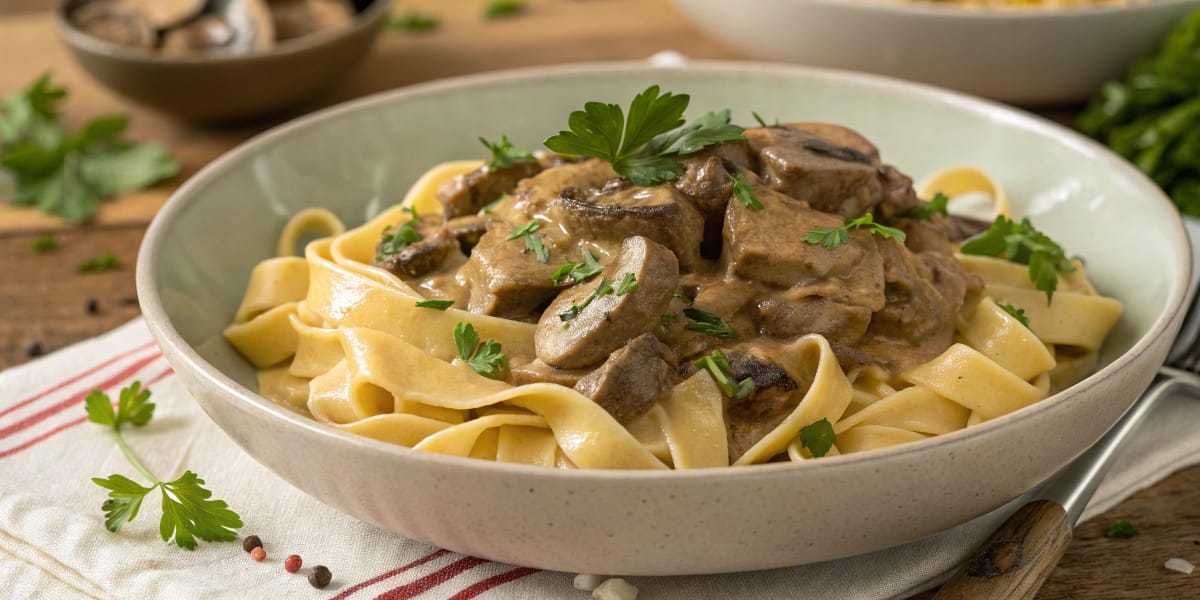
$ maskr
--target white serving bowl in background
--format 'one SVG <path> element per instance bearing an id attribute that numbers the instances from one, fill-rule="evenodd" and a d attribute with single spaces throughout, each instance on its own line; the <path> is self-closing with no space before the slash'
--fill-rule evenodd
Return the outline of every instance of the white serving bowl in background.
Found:
<path id="1" fill-rule="evenodd" d="M 633 64 L 575 65 L 483 75 L 399 89 L 329 109 L 276 128 L 227 153 L 188 181 L 161 210 L 146 234 L 136 268 L 139 296 L 148 324 L 171 364 L 209 416 L 249 454 L 296 487 L 327 504 L 379 527 L 452 550 L 503 562 L 571 572 L 662 575 L 759 569 L 829 560 L 909 542 L 989 512 L 1034 486 L 1074 458 L 1109 428 L 1151 380 L 1177 330 L 1191 262 L 1186 235 L 1175 209 L 1150 180 L 1101 146 L 1060 126 L 980 100 L 885 78 L 780 65 L 701 63 L 672 69 Z M 624 103 L 650 84 L 693 96 L 689 115 L 729 106 L 738 122 L 750 123 L 752 109 L 770 119 L 838 122 L 858 130 L 880 146 L 884 159 L 916 177 L 962 162 L 985 168 L 1006 188 L 1018 215 L 1029 216 L 1073 254 L 1083 255 L 1097 288 L 1124 301 L 1125 311 L 1103 350 L 1100 369 L 1078 385 L 1026 409 L 962 431 L 895 448 L 805 462 L 678 472 L 561 471 L 428 454 L 335 430 L 274 404 L 255 393 L 254 370 L 224 342 L 220 331 L 232 319 L 252 266 L 270 255 L 287 216 L 306 207 L 325 206 L 353 226 L 400 199 L 417 176 L 437 162 L 480 155 L 477 138 L 509 135 L 519 147 L 534 147 L 565 124 L 568 113 L 590 100 Z"/>
<path id="2" fill-rule="evenodd" d="M 1052 7 L 979 8 L 949 3 L 879 0 L 674 0 L 681 11 L 712 36 L 752 58 L 869 72 L 942 86 L 1006 102 L 1027 105 L 1054 105 L 1080 102 L 1098 91 L 1105 81 L 1122 76 L 1135 61 L 1153 50 L 1172 24 L 1200 5 L 1200 0 L 1144 0 L 1122 4 Z"/>

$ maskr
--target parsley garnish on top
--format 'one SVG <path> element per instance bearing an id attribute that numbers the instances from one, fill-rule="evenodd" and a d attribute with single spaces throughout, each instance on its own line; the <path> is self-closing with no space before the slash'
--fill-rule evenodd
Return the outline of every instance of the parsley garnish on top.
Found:
<path id="1" fill-rule="evenodd" d="M 569 131 L 562 131 L 544 141 L 547 148 L 564 154 L 597 157 L 612 163 L 614 170 L 637 185 L 648 186 L 675 180 L 684 172 L 678 157 L 696 152 L 711 144 L 742 139 L 742 127 L 730 124 L 729 110 L 706 114 L 684 127 L 683 114 L 691 98 L 685 94 L 659 93 L 659 87 L 654 84 L 636 96 L 631 103 L 627 119 L 619 105 L 596 102 L 585 102 L 584 110 L 572 112 L 568 120 Z"/>
<path id="2" fill-rule="evenodd" d="M 636 277 L 633 273 L 626 273 L 624 276 L 616 291 L 616 296 L 622 296 L 631 291 L 637 288 L 638 284 Z"/>
<path id="3" fill-rule="evenodd" d="M 755 390 L 755 383 L 751 377 L 747 377 L 739 382 L 734 381 L 731 372 L 731 368 L 726 357 L 720 349 L 714 349 L 711 353 L 702 357 L 694 363 L 697 367 L 708 371 L 724 395 L 732 399 L 741 399 L 750 395 Z"/>
<path id="4" fill-rule="evenodd" d="M 686 330 L 699 332 L 720 339 L 737 339 L 737 333 L 725 320 L 716 315 L 694 308 L 683 308 L 683 314 L 693 321 L 685 325 Z"/>
<path id="5" fill-rule="evenodd" d="M 492 142 L 482 137 L 479 138 L 480 142 L 489 149 L 491 157 L 486 166 L 488 170 L 493 170 L 508 167 L 521 162 L 527 162 L 536 160 L 531 152 L 515 148 L 505 134 L 499 142 Z"/>
<path id="6" fill-rule="evenodd" d="M 388 29 L 401 30 L 411 32 L 419 32 L 430 31 L 436 29 L 440 26 L 440 20 L 437 16 L 430 15 L 416 11 L 409 11 L 403 15 L 391 17 L 388 22 Z"/>
<path id="7" fill-rule="evenodd" d="M 433 309 L 438 310 L 445 310 L 454 305 L 454 300 L 446 299 L 426 299 L 428 300 L 417 301 L 415 304 L 416 307 Z"/>
<path id="8" fill-rule="evenodd" d="M 833 249 L 840 245 L 849 241 L 849 233 L 851 229 L 868 228 L 871 234 L 902 242 L 907 238 L 902 230 L 876 223 L 872 214 L 868 213 L 858 218 L 846 220 L 845 224 L 839 227 L 818 227 L 808 232 L 803 240 L 808 243 L 819 244 L 828 249 Z"/>
<path id="9" fill-rule="evenodd" d="M 1000 257 L 1016 263 L 1028 265 L 1029 276 L 1036 288 L 1046 292 L 1048 305 L 1057 287 L 1058 272 L 1070 273 L 1075 271 L 1075 266 L 1066 256 L 1061 246 L 1043 233 L 1034 228 L 1027 218 L 1017 223 L 1002 215 L 998 215 L 988 230 L 971 238 L 962 244 L 960 251 L 965 254 Z"/>
<path id="10" fill-rule="evenodd" d="M 415 208 L 407 207 L 403 210 L 411 215 L 411 219 L 400 225 L 393 233 L 391 224 L 382 231 L 382 238 L 375 258 L 376 262 L 382 262 L 391 256 L 401 251 L 405 247 L 420 241 L 424 238 L 415 228 L 418 218 Z"/>
<path id="11" fill-rule="evenodd" d="M 583 262 L 579 263 L 566 262 L 556 270 L 552 277 L 552 281 L 557 285 L 567 278 L 574 283 L 582 282 L 591 277 L 601 272 L 603 268 L 588 250 L 584 249 L 582 252 Z"/>
<path id="12" fill-rule="evenodd" d="M 810 451 L 813 457 L 822 457 L 826 455 L 836 441 L 836 436 L 832 425 L 826 418 L 822 419 L 802 428 L 799 436 L 801 445 Z"/>
<path id="13" fill-rule="evenodd" d="M 121 193 L 141 190 L 177 173 L 180 165 L 160 146 L 149 144 L 134 144 L 121 140 L 129 121 L 125 115 L 100 116 L 90 121 L 78 132 L 67 132 L 60 119 L 59 104 L 67 97 L 67 90 L 52 84 L 48 72 L 23 91 L 5 98 L 0 103 L 0 167 L 10 172 L 16 180 L 15 196 L 8 200 L 15 205 L 35 206 L 44 212 L 77 222 L 87 221 L 93 217 L 101 200 Z"/>
<path id="14" fill-rule="evenodd" d="M 577 304 L 571 306 L 569 310 L 563 312 L 558 315 L 561 321 L 566 322 L 566 326 L 569 326 L 569 321 L 574 319 L 593 301 L 615 292 L 611 284 L 606 278 L 602 277 L 599 282 L 597 288 L 593 291 Z"/>
<path id="15" fill-rule="evenodd" d="M 738 174 L 729 174 L 729 177 L 733 183 L 733 192 L 736 199 L 744 205 L 753 210 L 762 210 L 764 207 L 755 195 L 752 187 L 748 181 L 742 176 Z"/>
<path id="16" fill-rule="evenodd" d="M 548 251 L 544 246 L 541 240 L 542 235 L 533 233 L 541 229 L 541 223 L 532 220 L 519 228 L 514 229 L 506 239 L 508 242 L 520 238 L 524 239 L 525 250 L 522 252 L 533 251 L 538 262 L 545 263 L 548 261 L 549 255 Z"/>
<path id="17" fill-rule="evenodd" d="M 502 352 L 502 345 L 492 339 L 481 341 L 473 325 L 463 322 L 458 322 L 454 330 L 454 339 L 458 356 L 478 374 L 491 379 L 501 380 L 505 379 L 507 372 L 507 359 Z"/>
<path id="18" fill-rule="evenodd" d="M 906 216 L 916 219 L 928 220 L 935 214 L 941 214 L 948 217 L 948 205 L 949 197 L 941 192 L 937 192 L 929 201 L 921 204 L 912 209 Z"/>
<path id="19" fill-rule="evenodd" d="M 1030 324 L 1024 310 L 1016 307 L 1010 304 L 1001 303 L 997 303 L 997 306 L 1013 317 L 1019 322 L 1027 328 L 1028 328 Z"/>
<path id="20" fill-rule="evenodd" d="M 136 517 L 146 496 L 156 488 L 161 490 L 162 508 L 159 530 L 162 540 L 190 550 L 197 548 L 197 539 L 205 541 L 230 541 L 236 539 L 235 530 L 243 526 L 241 519 L 224 501 L 211 499 L 212 492 L 203 487 L 205 481 L 188 469 L 177 480 L 164 482 L 153 475 L 133 453 L 122 435 L 121 426 L 127 424 L 141 428 L 151 420 L 155 407 L 149 400 L 150 393 L 136 382 L 121 390 L 115 413 L 110 397 L 97 389 L 84 399 L 89 421 L 111 428 L 118 446 L 131 465 L 152 484 L 146 487 L 122 475 L 114 474 L 106 478 L 92 478 L 92 482 L 110 491 L 102 506 L 107 530 L 115 532 Z"/>

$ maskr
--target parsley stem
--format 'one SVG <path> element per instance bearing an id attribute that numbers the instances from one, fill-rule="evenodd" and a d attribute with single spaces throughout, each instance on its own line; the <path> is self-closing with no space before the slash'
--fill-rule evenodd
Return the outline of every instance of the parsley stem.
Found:
<path id="1" fill-rule="evenodd" d="M 114 427 L 114 435 L 117 444 L 123 454 L 129 463 L 141 474 L 156 486 L 163 483 L 149 471 L 138 458 L 127 444 L 120 431 L 117 427 Z"/>

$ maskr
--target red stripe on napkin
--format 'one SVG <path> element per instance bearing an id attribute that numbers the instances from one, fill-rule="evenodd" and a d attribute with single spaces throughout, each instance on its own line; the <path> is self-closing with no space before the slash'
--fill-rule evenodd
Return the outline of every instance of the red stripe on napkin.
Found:
<path id="1" fill-rule="evenodd" d="M 405 565 L 349 587 L 330 600 L 343 600 L 352 594 L 364 588 L 375 584 L 433 560 L 449 553 L 449 551 L 440 549 L 422 558 Z"/>
<path id="2" fill-rule="evenodd" d="M 0 460 L 24 450 L 41 442 L 65 430 L 81 424 L 87 421 L 86 416 L 65 423 L 12 448 L 6 450 L 0 451 Z M 147 387 L 174 373 L 169 366 L 166 370 L 149 379 L 145 385 Z"/>
<path id="3" fill-rule="evenodd" d="M 409 600 L 439 585 L 468 570 L 489 562 L 487 560 L 474 557 L 466 556 L 435 572 L 402 586 L 395 588 L 376 597 L 376 600 Z"/>
<path id="4" fill-rule="evenodd" d="M 499 586 L 538 572 L 541 570 L 525 567 L 519 567 L 480 581 L 464 589 L 447 600 L 470 600 L 487 591 Z"/>
<path id="5" fill-rule="evenodd" d="M 86 396 L 96 389 L 108 388 L 129 377 L 147 365 L 162 357 L 161 353 L 157 352 L 139 360 L 108 379 L 96 385 L 85 391 L 78 392 L 59 402 L 12 425 L 0 430 L 0 439 L 4 439 L 14 433 L 36 424 L 70 407 L 81 403 Z"/>
<path id="6" fill-rule="evenodd" d="M 0 411 L 0 417 L 23 407 L 61 389 L 95 373 L 100 370 L 151 346 L 155 343 L 151 341 L 142 345 L 119 354 L 47 389 L 37 394 Z"/>

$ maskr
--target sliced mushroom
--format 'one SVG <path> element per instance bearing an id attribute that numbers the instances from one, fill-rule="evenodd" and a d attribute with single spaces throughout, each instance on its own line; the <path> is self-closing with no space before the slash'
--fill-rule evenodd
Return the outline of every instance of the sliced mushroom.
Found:
<path id="1" fill-rule="evenodd" d="M 534 337 L 536 354 L 545 363 L 562 368 L 579 368 L 598 364 L 632 338 L 648 331 L 657 326 L 678 285 L 679 265 L 675 255 L 668 249 L 645 237 L 635 236 L 624 240 L 615 259 L 602 274 L 587 283 L 574 286 L 561 292 L 541 317 Z M 622 294 L 617 292 L 626 275 L 633 275 L 636 286 Z M 610 292 L 600 293 L 601 284 L 610 286 Z"/>
<path id="2" fill-rule="evenodd" d="M 603 364 L 581 379 L 574 386 L 577 391 L 588 396 L 620 422 L 626 422 L 650 409 L 658 400 L 668 395 L 678 380 L 676 359 L 672 351 L 649 332 L 632 339 L 610 356 Z"/>
<path id="3" fill-rule="evenodd" d="M 271 14 L 264 0 L 209 0 L 209 13 L 224 18 L 236 33 L 231 42 L 219 49 L 240 52 L 259 51 L 269 49 L 275 42 L 275 33 Z"/>
<path id="4" fill-rule="evenodd" d="M 124 46 L 144 48 L 148 49 L 153 48 L 156 40 L 154 32 L 146 23 L 140 14 L 125 5 L 119 0 L 102 0 L 85 3 L 71 13 L 71 21 L 82 31 L 94 37 Z"/>
<path id="5" fill-rule="evenodd" d="M 277 41 L 283 41 L 322 31 L 329 31 L 348 26 L 352 22 L 354 15 L 354 6 L 346 0 L 269 0 L 269 3 Z"/>
<path id="6" fill-rule="evenodd" d="M 206 8 L 207 0 L 121 0 L 122 4 L 141 15 L 146 25 L 152 29 L 161 31 L 179 26 L 198 17 Z"/>

